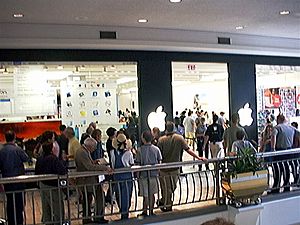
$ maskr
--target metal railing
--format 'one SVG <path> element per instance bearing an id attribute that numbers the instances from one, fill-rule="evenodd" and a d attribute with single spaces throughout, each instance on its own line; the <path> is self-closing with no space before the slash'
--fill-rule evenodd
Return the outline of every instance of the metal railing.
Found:
<path id="1" fill-rule="evenodd" d="M 136 213 L 145 211 L 141 190 L 148 191 L 148 195 L 144 199 L 148 199 L 148 203 L 152 202 L 151 195 L 155 194 L 155 200 L 162 200 L 153 206 L 147 206 L 147 211 L 160 209 L 164 211 L 170 211 L 174 207 L 183 207 L 188 204 L 192 204 L 198 208 L 202 202 L 217 205 L 225 202 L 221 187 L 221 173 L 226 170 L 226 161 L 235 159 L 235 157 L 227 157 L 223 158 L 210 159 L 206 162 L 198 161 L 190 161 L 149 166 L 135 166 L 114 171 L 113 175 L 131 173 L 133 178 L 125 179 L 111 179 L 112 175 L 105 172 L 71 172 L 65 176 L 49 175 L 27 175 L 0 179 L 0 185 L 4 185 L 6 192 L 0 193 L 0 217 L 12 220 L 17 224 L 24 207 L 24 224 L 80 224 L 95 221 L 103 221 L 104 216 L 110 220 L 116 220 L 130 216 L 136 216 Z M 264 160 L 264 166 L 268 171 L 268 180 L 269 186 L 265 192 L 274 192 L 294 190 L 300 185 L 299 173 L 300 163 L 300 149 L 268 153 L 260 153 L 256 155 Z M 208 164 L 210 169 L 202 171 L 194 171 L 198 166 L 202 167 L 204 163 Z M 109 180 L 98 182 L 98 175 L 110 176 Z M 179 173 L 179 167 L 192 168 L 190 172 Z M 151 176 L 152 172 L 160 170 L 159 177 Z M 83 182 L 88 178 L 94 178 L 95 182 Z M 290 174 L 288 182 L 286 176 Z M 141 172 L 145 175 L 140 177 Z M 51 184 L 47 183 L 52 180 Z"/>

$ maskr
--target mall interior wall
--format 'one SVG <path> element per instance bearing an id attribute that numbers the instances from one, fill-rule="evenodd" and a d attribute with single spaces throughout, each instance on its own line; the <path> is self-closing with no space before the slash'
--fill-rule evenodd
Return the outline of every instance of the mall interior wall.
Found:
<path id="1" fill-rule="evenodd" d="M 236 112 L 240 108 L 247 102 L 248 102 L 253 110 L 252 116 L 254 120 L 253 124 L 247 129 L 250 138 L 256 139 L 257 124 L 256 123 L 256 95 L 255 72 L 255 64 L 276 65 L 287 65 L 300 66 L 300 58 L 294 57 L 264 56 L 228 54 L 205 53 L 177 52 L 147 51 L 111 50 L 83 50 L 41 49 L 2 49 L 0 52 L 0 62 L 12 62 L 16 65 L 24 61 L 41 62 L 49 61 L 56 62 L 80 61 L 81 62 L 99 62 L 103 61 L 116 62 L 138 62 L 138 95 L 141 130 L 147 129 L 147 117 L 150 112 L 155 110 L 157 106 L 162 105 L 167 115 L 167 119 L 172 119 L 173 115 L 171 66 L 172 62 L 208 62 L 227 63 L 229 76 L 228 84 L 229 90 L 229 107 L 230 113 Z"/>

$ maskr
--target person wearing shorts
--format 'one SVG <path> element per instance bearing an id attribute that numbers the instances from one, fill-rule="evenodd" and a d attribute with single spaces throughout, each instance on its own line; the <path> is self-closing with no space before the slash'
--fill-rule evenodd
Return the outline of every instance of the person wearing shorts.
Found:
<path id="1" fill-rule="evenodd" d="M 155 194 L 159 192 L 158 182 L 159 184 L 158 175 L 159 174 L 158 170 L 151 170 L 149 171 L 141 171 L 139 175 L 139 196 L 143 196 L 143 212 L 140 216 L 148 216 L 147 212 L 149 208 L 149 215 L 153 215 L 153 211 L 155 199 Z M 153 165 L 161 163 L 162 159 L 160 149 L 152 144 L 153 136 L 150 131 L 143 132 L 141 137 L 143 144 L 140 149 L 138 149 L 136 157 L 136 161 L 140 166 L 147 165 Z"/>

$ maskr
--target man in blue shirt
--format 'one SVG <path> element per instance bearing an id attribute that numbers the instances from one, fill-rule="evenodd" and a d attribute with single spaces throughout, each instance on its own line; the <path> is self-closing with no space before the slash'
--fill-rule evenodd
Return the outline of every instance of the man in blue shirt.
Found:
<path id="1" fill-rule="evenodd" d="M 3 178 L 8 177 L 13 177 L 23 175 L 25 174 L 24 162 L 28 162 L 30 159 L 26 153 L 19 147 L 15 143 L 16 136 L 13 131 L 9 131 L 5 133 L 6 144 L 0 151 L 0 168 Z M 16 225 L 23 224 L 23 219 L 24 203 L 23 194 L 22 190 L 24 189 L 24 184 L 20 183 L 16 183 L 14 184 L 5 184 L 4 186 L 7 198 L 7 211 L 8 225 Z M 13 191 L 15 193 L 6 193 Z"/>

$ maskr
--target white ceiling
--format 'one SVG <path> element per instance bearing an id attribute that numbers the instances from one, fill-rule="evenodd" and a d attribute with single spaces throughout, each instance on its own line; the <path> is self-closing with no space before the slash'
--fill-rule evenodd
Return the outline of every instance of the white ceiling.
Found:
<path id="1" fill-rule="evenodd" d="M 291 38 L 300 38 L 300 0 L 184 0 L 180 3 L 171 3 L 167 0 L 57 0 L 50 0 L 46 1 L 34 0 L 1 0 L 1 6 L 0 23 L 5 24 L 15 23 L 30 24 L 85 25 L 120 27 L 134 27 L 155 28 L 206 31 L 268 36 Z M 150 21 L 145 24 L 136 23 L 138 18 L 145 18 Z M 24 14 L 24 18 L 12 18 L 13 13 L 20 13 Z M 290 10 L 290 15 L 283 16 L 278 13 L 283 10 Z M 242 30 L 236 30 L 235 27 L 241 25 L 246 27 Z"/>
<path id="2" fill-rule="evenodd" d="M 184 0 L 180 3 L 171 3 L 167 0 L 42 0 L 0 0 L 1 11 L 0 16 L 0 48 L 27 49 L 100 49 L 171 51 L 222 53 L 285 56 L 300 57 L 300 0 Z M 99 31 L 117 31 L 117 40 L 99 39 Z M 231 45 L 218 44 L 218 37 L 227 37 L 231 39 Z M 148 23 L 141 24 L 136 21 L 141 18 L 148 18 Z M 281 10 L 290 10 L 290 15 L 279 15 Z M 24 18 L 13 18 L 14 13 L 24 14 Z M 235 30 L 236 26 L 246 26 L 241 30 Z"/>

